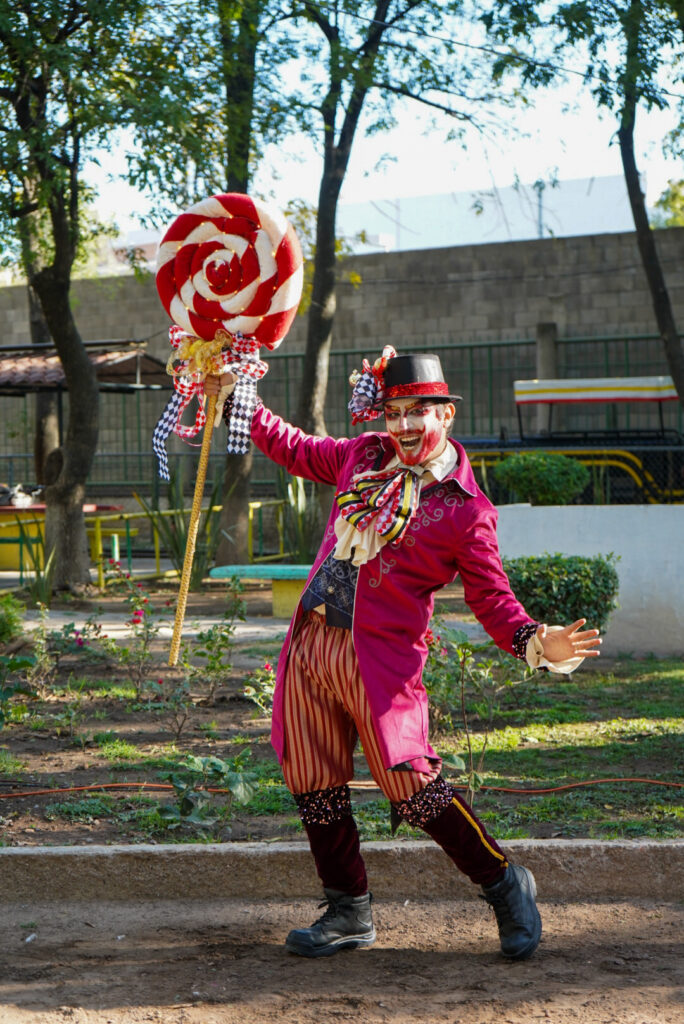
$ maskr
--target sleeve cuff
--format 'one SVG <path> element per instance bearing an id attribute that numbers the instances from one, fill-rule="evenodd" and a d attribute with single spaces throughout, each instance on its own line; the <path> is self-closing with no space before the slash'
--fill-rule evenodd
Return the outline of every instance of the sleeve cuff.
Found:
<path id="1" fill-rule="evenodd" d="M 536 630 L 527 640 L 525 652 L 525 659 L 530 667 L 534 669 L 546 668 L 553 673 L 560 674 L 569 674 L 579 667 L 585 658 L 578 655 L 560 662 L 551 662 L 544 657 L 543 650 L 543 645 Z M 547 632 L 559 631 L 563 626 L 547 626 Z"/>

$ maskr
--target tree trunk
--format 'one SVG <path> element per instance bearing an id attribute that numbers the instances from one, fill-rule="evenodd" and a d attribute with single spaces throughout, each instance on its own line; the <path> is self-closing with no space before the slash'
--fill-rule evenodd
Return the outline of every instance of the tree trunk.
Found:
<path id="1" fill-rule="evenodd" d="M 656 321 L 663 343 L 670 372 L 681 403 L 684 405 L 684 350 L 677 330 L 671 303 L 656 244 L 655 234 L 650 227 L 634 152 L 634 131 L 637 100 L 635 90 L 627 86 L 618 135 L 622 164 L 635 226 L 638 247 L 649 288 Z M 632 30 L 627 37 L 627 66 L 637 61 L 640 22 L 636 18 L 631 21 Z"/>
<path id="2" fill-rule="evenodd" d="M 245 564 L 249 563 L 248 530 L 248 522 L 251 474 L 253 463 L 253 457 L 251 451 L 245 456 L 226 454 L 223 485 L 223 508 L 220 521 L 222 533 L 216 555 L 217 565 Z"/>
<path id="3" fill-rule="evenodd" d="M 35 400 L 34 470 L 36 482 L 41 485 L 45 484 L 45 465 L 50 453 L 60 446 L 59 432 L 58 400 L 55 392 L 36 392 Z M 41 306 L 33 287 L 29 283 L 28 288 L 30 334 L 32 344 L 36 345 L 51 344 L 52 340 Z"/>
<path id="4" fill-rule="evenodd" d="M 327 433 L 324 414 L 333 326 L 336 309 L 336 254 L 335 247 L 337 203 L 341 185 L 331 168 L 326 168 L 321 181 L 316 232 L 316 252 L 311 301 L 307 325 L 307 341 L 300 395 L 295 421 L 306 432 L 323 436 Z"/>
<path id="5" fill-rule="evenodd" d="M 311 18 L 323 32 L 330 46 L 328 91 L 321 105 L 323 124 L 323 171 L 319 193 L 314 274 L 307 329 L 307 338 L 304 371 L 296 420 L 297 425 L 308 432 L 324 436 L 326 432 L 324 413 L 333 325 L 336 309 L 336 221 L 337 207 L 363 105 L 372 82 L 374 65 L 385 29 L 390 0 L 377 0 L 375 14 L 365 42 L 358 50 L 364 54 L 351 74 L 346 66 L 347 57 L 342 52 L 337 28 L 318 6 L 306 4 Z M 337 115 L 344 110 L 339 135 L 336 130 Z M 345 84 L 350 90 L 345 104 Z"/>
<path id="6" fill-rule="evenodd" d="M 41 304 L 49 330 L 55 343 L 65 374 L 67 388 L 72 399 L 69 404 L 69 416 L 66 434 L 62 447 L 52 452 L 46 466 L 46 558 L 54 551 L 53 589 L 77 589 L 90 582 L 88 545 L 83 515 L 86 483 L 97 447 L 99 394 L 95 371 L 83 345 L 69 305 L 69 282 L 50 265 L 35 274 L 32 282 Z"/>
<path id="7" fill-rule="evenodd" d="M 227 109 L 231 112 L 227 120 L 225 169 L 227 190 L 231 192 L 248 193 L 250 179 L 250 161 L 253 130 L 255 75 L 257 52 L 259 41 L 259 23 L 264 0 L 244 0 L 240 8 L 240 17 L 236 21 L 234 0 L 218 0 L 219 29 L 222 54 L 223 79 Z M 220 522 L 222 533 L 216 556 L 218 564 L 245 564 L 249 563 L 248 530 L 250 487 L 253 458 L 251 451 L 245 456 L 226 454 L 222 496 L 223 509 Z"/>

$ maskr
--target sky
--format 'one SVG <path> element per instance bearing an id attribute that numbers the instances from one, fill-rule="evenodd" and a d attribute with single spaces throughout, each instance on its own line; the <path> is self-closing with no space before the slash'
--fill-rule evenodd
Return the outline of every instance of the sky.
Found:
<path id="1" fill-rule="evenodd" d="M 358 131 L 340 202 L 355 203 L 382 199 L 507 188 L 517 181 L 528 184 L 532 182 L 623 175 L 615 133 L 615 121 L 608 112 L 599 115 L 590 97 L 570 85 L 534 96 L 533 106 L 516 114 L 507 133 L 485 138 L 471 131 L 464 148 L 460 142 L 445 142 L 446 128 L 425 133 L 425 110 L 415 103 L 406 106 L 397 129 L 367 138 Z M 311 141 L 298 136 L 279 148 L 270 147 L 254 183 L 254 193 L 270 199 L 282 208 L 294 199 L 304 199 L 316 205 L 322 163 Z M 639 111 L 636 130 L 637 162 L 646 184 L 647 203 L 652 206 L 670 180 L 684 177 L 682 162 L 664 157 L 661 142 L 676 120 L 674 112 Z M 101 193 L 97 205 L 101 215 L 114 216 L 122 232 L 139 227 L 139 214 L 147 211 L 147 201 L 123 183 L 109 182 L 103 168 L 90 176 Z"/>

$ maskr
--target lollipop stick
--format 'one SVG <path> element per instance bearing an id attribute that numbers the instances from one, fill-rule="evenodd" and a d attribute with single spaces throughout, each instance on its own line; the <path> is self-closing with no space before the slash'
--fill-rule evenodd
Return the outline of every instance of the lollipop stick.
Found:
<path id="1" fill-rule="evenodd" d="M 178 660 L 182 630 L 186 607 L 199 523 L 213 430 L 217 395 L 209 395 L 206 411 L 207 420 L 205 425 L 188 530 L 185 553 L 168 665 L 175 666 Z"/>

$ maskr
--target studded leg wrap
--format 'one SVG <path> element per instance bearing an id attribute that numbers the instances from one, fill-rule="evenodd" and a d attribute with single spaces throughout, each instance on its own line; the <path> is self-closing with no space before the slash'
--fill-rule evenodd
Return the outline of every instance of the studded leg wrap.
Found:
<path id="1" fill-rule="evenodd" d="M 485 885 L 493 884 L 503 876 L 507 863 L 505 855 L 496 842 L 488 833 L 471 808 L 452 786 L 440 776 L 422 790 L 394 807 L 407 822 L 422 829 L 437 842 L 458 867 L 476 884 Z"/>
<path id="2" fill-rule="evenodd" d="M 333 889 L 351 896 L 361 896 L 367 892 L 367 877 L 361 852 L 358 833 L 352 813 L 349 786 L 342 786 L 294 795 L 316 865 L 317 872 L 324 888 Z"/>
<path id="3" fill-rule="evenodd" d="M 294 794 L 294 798 L 304 825 L 328 825 L 351 816 L 352 812 L 349 787 L 345 785 L 324 789 L 302 794 Z"/>
<path id="4" fill-rule="evenodd" d="M 432 820 L 437 817 L 451 804 L 454 793 L 453 788 L 441 775 L 427 784 L 424 788 L 405 800 L 394 804 L 394 808 L 401 818 L 414 827 L 422 828 Z"/>

